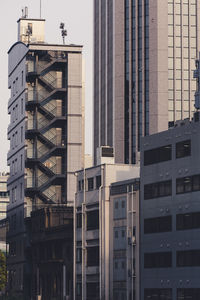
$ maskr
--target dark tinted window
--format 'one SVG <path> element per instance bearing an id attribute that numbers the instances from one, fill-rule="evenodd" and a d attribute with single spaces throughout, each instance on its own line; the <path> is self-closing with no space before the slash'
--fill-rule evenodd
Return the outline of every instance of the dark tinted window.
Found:
<path id="1" fill-rule="evenodd" d="M 146 200 L 161 197 L 168 196 L 172 194 L 172 181 L 170 180 L 168 181 L 159 182 L 145 185 L 144 186 L 144 199 Z"/>
<path id="2" fill-rule="evenodd" d="M 99 247 L 97 246 L 95 247 L 88 247 L 87 250 L 87 266 L 99 266 Z"/>
<path id="3" fill-rule="evenodd" d="M 164 216 L 166 217 L 161 217 L 145 219 L 144 222 L 144 234 L 158 233 L 163 232 L 168 232 L 172 230 L 172 216 Z"/>
<path id="4" fill-rule="evenodd" d="M 189 176 L 181 178 L 177 178 L 176 181 L 176 193 L 178 194 L 191 192 L 198 191 L 200 190 L 200 176 L 198 173 L 197 175 Z"/>
<path id="5" fill-rule="evenodd" d="M 145 151 L 144 152 L 144 166 L 149 165 L 166 161 L 171 160 L 172 154 L 172 147 L 171 145 L 167 145 L 162 147 L 161 147 Z"/>
<path id="6" fill-rule="evenodd" d="M 192 300 L 199 300 L 200 298 L 200 288 L 190 288 L 186 289 L 177 289 L 177 300 L 191 299 Z"/>
<path id="7" fill-rule="evenodd" d="M 172 300 L 172 289 L 144 289 L 144 300 Z"/>
<path id="8" fill-rule="evenodd" d="M 191 267 L 200 266 L 200 250 L 190 250 L 186 251 L 177 251 L 177 259 L 176 263 L 177 267 Z"/>
<path id="9" fill-rule="evenodd" d="M 82 213 L 78 213 L 77 216 L 77 228 L 81 228 L 82 226 Z"/>
<path id="10" fill-rule="evenodd" d="M 100 189 L 99 188 L 101 185 L 101 175 L 97 176 L 96 177 L 96 189 Z"/>
<path id="11" fill-rule="evenodd" d="M 178 230 L 182 230 L 195 229 L 200 228 L 200 212 L 195 212 L 193 213 L 177 214 L 176 217 L 176 229 Z"/>
<path id="12" fill-rule="evenodd" d="M 90 282 L 86 284 L 87 290 L 87 300 L 92 300 L 99 299 L 99 283 L 95 282 Z"/>
<path id="13" fill-rule="evenodd" d="M 94 188 L 94 179 L 92 178 L 88 178 L 88 191 L 95 189 Z"/>
<path id="14" fill-rule="evenodd" d="M 185 140 L 187 141 L 181 141 L 183 142 L 176 143 L 176 158 L 181 158 L 186 156 L 190 156 L 191 154 L 191 141 L 189 140 Z"/>
<path id="15" fill-rule="evenodd" d="M 154 253 L 145 253 L 144 256 L 144 268 L 165 268 L 172 267 L 172 253 L 170 252 L 158 252 Z"/>
<path id="16" fill-rule="evenodd" d="M 94 210 L 92 211 L 88 211 L 87 214 L 87 230 L 90 230 L 99 229 L 99 210 Z"/>

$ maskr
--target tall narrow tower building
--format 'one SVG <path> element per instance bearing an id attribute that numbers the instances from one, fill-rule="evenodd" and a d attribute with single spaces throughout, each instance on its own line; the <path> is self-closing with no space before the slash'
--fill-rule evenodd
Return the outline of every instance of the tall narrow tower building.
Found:
<path id="1" fill-rule="evenodd" d="M 18 20 L 18 40 L 9 50 L 8 86 L 11 92 L 8 104 L 8 111 L 10 115 L 10 123 L 8 129 L 8 138 L 10 142 L 10 150 L 8 154 L 8 164 L 10 168 L 10 177 L 8 181 L 8 190 L 10 194 L 10 203 L 8 207 L 9 229 L 7 240 L 9 244 L 8 271 L 9 291 L 24 293 L 28 299 L 26 292 L 30 284 L 29 270 L 26 263 L 27 233 L 24 223 L 24 219 L 30 216 L 30 212 L 45 206 L 73 204 L 76 187 L 74 172 L 83 167 L 83 139 L 82 130 L 83 126 L 82 109 L 82 46 L 47 44 L 44 40 L 44 26 L 45 20 L 39 19 L 29 19 L 25 17 Z"/>

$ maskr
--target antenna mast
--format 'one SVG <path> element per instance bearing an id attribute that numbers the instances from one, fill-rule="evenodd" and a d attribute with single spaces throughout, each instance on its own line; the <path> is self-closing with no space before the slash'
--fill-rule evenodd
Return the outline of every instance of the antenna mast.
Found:
<path id="1" fill-rule="evenodd" d="M 67 30 L 63 27 L 65 27 L 65 24 L 61 22 L 60 24 L 61 34 L 61 35 L 63 39 L 63 44 L 65 44 L 65 38 L 67 35 Z"/>

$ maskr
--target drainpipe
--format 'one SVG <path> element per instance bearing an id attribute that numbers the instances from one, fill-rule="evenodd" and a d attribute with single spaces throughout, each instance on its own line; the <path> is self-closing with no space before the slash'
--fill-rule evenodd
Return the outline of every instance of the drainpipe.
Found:
<path id="1" fill-rule="evenodd" d="M 76 200 L 77 194 L 76 192 L 75 197 L 73 211 L 74 220 L 73 221 L 73 300 L 76 300 L 76 228 L 77 224 L 76 219 Z M 74 174 L 76 177 L 76 187 L 77 185 L 77 179 L 78 175 L 76 171 Z"/>
<path id="2" fill-rule="evenodd" d="M 101 186 L 99 188 L 99 290 L 100 300 L 102 300 L 102 265 L 102 252 L 103 254 L 102 247 L 102 236 L 103 238 L 102 229 L 102 210 L 103 209 L 102 202 L 102 190 L 104 186 L 104 166 L 105 165 L 101 166 Z"/>
<path id="3" fill-rule="evenodd" d="M 86 298 L 86 275 L 85 277 L 86 269 L 86 248 L 85 235 L 86 227 L 85 229 L 86 219 L 85 213 L 86 199 L 86 174 L 85 169 L 84 167 L 83 174 L 84 174 L 83 178 L 84 182 L 83 187 L 83 195 L 82 212 L 82 300 L 85 300 Z"/>

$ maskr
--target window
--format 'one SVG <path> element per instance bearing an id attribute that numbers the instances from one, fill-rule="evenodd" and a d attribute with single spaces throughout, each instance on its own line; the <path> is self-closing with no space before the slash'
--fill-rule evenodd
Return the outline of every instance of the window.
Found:
<path id="1" fill-rule="evenodd" d="M 99 189 L 101 185 L 101 175 L 97 176 L 96 177 L 96 189 Z"/>
<path id="2" fill-rule="evenodd" d="M 99 210 L 95 210 L 91 211 L 87 211 L 87 230 L 92 230 L 99 229 Z"/>
<path id="3" fill-rule="evenodd" d="M 195 229 L 200 228 L 200 212 L 192 212 L 194 213 L 177 214 L 176 217 L 176 230 L 184 230 Z"/>
<path id="4" fill-rule="evenodd" d="M 88 191 L 95 189 L 94 188 L 94 179 L 92 178 L 88 178 Z"/>
<path id="5" fill-rule="evenodd" d="M 17 200 L 17 187 L 15 187 L 14 190 L 14 202 L 18 201 Z"/>
<path id="6" fill-rule="evenodd" d="M 87 282 L 86 285 L 86 289 L 87 299 L 89 300 L 98 299 L 99 295 L 99 283 L 97 282 Z"/>
<path id="7" fill-rule="evenodd" d="M 163 217 L 159 217 L 155 218 L 144 219 L 144 234 L 159 233 L 164 232 L 168 232 L 172 231 L 172 216 L 167 216 Z"/>
<path id="8" fill-rule="evenodd" d="M 23 155 L 21 154 L 20 158 L 20 162 L 21 170 L 22 172 L 23 166 Z"/>
<path id="9" fill-rule="evenodd" d="M 176 256 L 176 266 L 179 267 L 193 267 L 200 266 L 200 250 L 190 250 L 186 251 L 177 251 Z"/>
<path id="10" fill-rule="evenodd" d="M 8 192 L 0 192 L 0 198 L 6 198 L 10 195 L 9 194 Z"/>
<path id="11" fill-rule="evenodd" d="M 32 35 L 32 23 L 28 23 L 28 31 L 29 35 Z"/>
<path id="12" fill-rule="evenodd" d="M 144 166 L 145 166 L 162 162 L 166 161 L 171 160 L 172 156 L 172 147 L 171 145 L 167 145 L 165 146 L 145 151 L 144 152 Z"/>
<path id="13" fill-rule="evenodd" d="M 76 259 L 77 263 L 82 263 L 82 249 L 81 248 L 77 248 L 76 255 Z"/>
<path id="14" fill-rule="evenodd" d="M 22 70 L 21 75 L 21 85 L 23 88 L 24 80 L 24 72 Z"/>
<path id="15" fill-rule="evenodd" d="M 189 288 L 187 289 L 177 289 L 177 300 L 182 300 L 186 299 L 191 300 L 189 299 L 194 300 L 199 300 L 200 298 L 200 288 Z"/>
<path id="16" fill-rule="evenodd" d="M 144 300 L 161 300 L 159 299 L 166 300 L 172 300 L 172 289 L 144 289 Z M 182 300 L 182 298 L 180 299 Z"/>
<path id="17" fill-rule="evenodd" d="M 21 127 L 21 142 L 23 142 L 23 127 Z"/>
<path id="18" fill-rule="evenodd" d="M 172 181 L 170 180 L 168 181 L 166 181 L 149 184 L 144 185 L 144 200 L 146 200 L 160 197 L 169 196 L 172 194 Z"/>
<path id="19" fill-rule="evenodd" d="M 78 183 L 78 190 L 81 191 L 82 189 L 81 180 L 79 180 Z"/>
<path id="20" fill-rule="evenodd" d="M 176 181 L 176 194 L 186 193 L 191 192 L 199 191 L 200 189 L 200 175 L 192 175 L 194 176 L 189 176 L 181 178 L 177 178 Z"/>
<path id="21" fill-rule="evenodd" d="M 156 253 L 145 253 L 144 256 L 144 268 L 165 268 L 172 267 L 172 252 L 158 252 Z"/>
<path id="22" fill-rule="evenodd" d="M 82 228 L 82 213 L 77 213 L 77 228 Z"/>
<path id="23" fill-rule="evenodd" d="M 87 266 L 99 266 L 99 246 L 95 246 L 97 247 L 88 247 L 87 250 Z"/>
<path id="24" fill-rule="evenodd" d="M 21 113 L 23 116 L 23 107 L 24 103 L 23 105 L 23 99 L 21 99 Z"/>
<path id="25" fill-rule="evenodd" d="M 191 141 L 189 140 L 185 140 L 187 141 L 181 141 L 183 142 L 176 143 L 176 158 L 180 158 L 188 156 L 192 155 L 191 154 Z"/>

